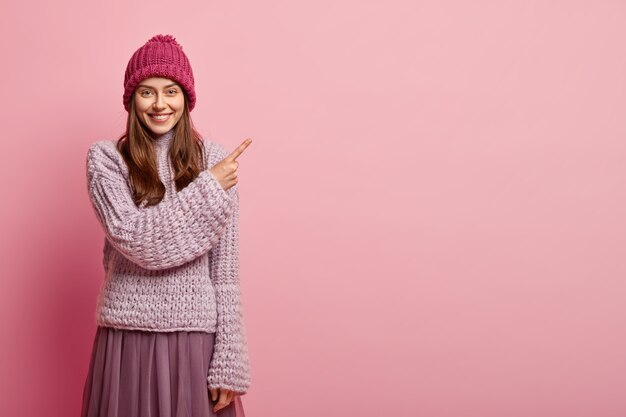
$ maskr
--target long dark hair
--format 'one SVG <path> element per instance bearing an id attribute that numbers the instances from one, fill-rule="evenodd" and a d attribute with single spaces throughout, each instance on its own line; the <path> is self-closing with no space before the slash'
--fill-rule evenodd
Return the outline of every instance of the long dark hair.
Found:
<path id="1" fill-rule="evenodd" d="M 145 206 L 156 205 L 163 199 L 166 189 L 159 177 L 155 150 L 153 145 L 152 132 L 136 114 L 135 109 L 135 94 L 130 99 L 130 109 L 128 113 L 126 132 L 117 140 L 116 147 L 123 157 L 129 170 L 129 178 L 133 192 L 133 200 L 138 207 L 145 199 Z M 172 142 L 168 156 L 173 166 L 175 178 L 176 190 L 180 191 L 196 178 L 201 171 L 207 167 L 204 159 L 202 137 L 194 126 L 188 108 L 188 98 L 183 89 L 184 97 L 184 107 L 182 116 L 174 128 Z"/>

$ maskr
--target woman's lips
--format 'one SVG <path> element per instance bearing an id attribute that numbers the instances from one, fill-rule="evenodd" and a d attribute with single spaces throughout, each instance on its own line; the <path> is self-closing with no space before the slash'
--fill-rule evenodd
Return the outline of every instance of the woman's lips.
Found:
<path id="1" fill-rule="evenodd" d="M 171 112 L 170 114 L 163 115 L 153 114 L 149 114 L 150 118 L 157 123 L 162 123 L 168 121 L 171 116 Z"/>

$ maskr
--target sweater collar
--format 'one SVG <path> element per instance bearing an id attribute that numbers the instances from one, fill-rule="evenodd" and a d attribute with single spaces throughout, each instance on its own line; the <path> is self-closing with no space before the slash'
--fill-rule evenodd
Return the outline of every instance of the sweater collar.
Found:
<path id="1" fill-rule="evenodd" d="M 153 137 L 154 141 L 155 147 L 159 149 L 169 149 L 173 140 L 174 132 L 174 128 L 173 128 L 168 131 L 162 134 L 157 135 Z"/>

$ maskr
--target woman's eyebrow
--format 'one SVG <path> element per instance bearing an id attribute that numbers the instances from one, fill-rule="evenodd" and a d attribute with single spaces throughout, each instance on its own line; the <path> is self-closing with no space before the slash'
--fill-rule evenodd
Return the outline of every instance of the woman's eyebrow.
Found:
<path id="1" fill-rule="evenodd" d="M 155 89 L 153 87 L 142 84 L 140 84 L 136 87 L 143 87 L 151 89 Z M 174 86 L 178 86 L 178 84 L 177 83 L 173 83 L 163 87 L 164 89 L 167 88 Z"/>

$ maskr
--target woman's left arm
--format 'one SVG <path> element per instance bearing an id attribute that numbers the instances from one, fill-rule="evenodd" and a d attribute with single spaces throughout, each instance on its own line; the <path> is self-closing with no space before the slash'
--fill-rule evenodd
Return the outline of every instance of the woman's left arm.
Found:
<path id="1" fill-rule="evenodd" d="M 208 381 L 208 388 L 223 388 L 231 390 L 241 395 L 245 394 L 250 385 L 250 368 L 249 364 L 247 340 L 244 327 L 239 274 L 239 203 L 238 186 L 236 184 L 227 191 L 233 199 L 233 211 L 225 231 L 221 236 L 216 246 L 211 249 L 210 256 L 210 269 L 211 279 L 216 293 L 217 311 L 217 328 L 213 354 L 209 368 Z"/>

